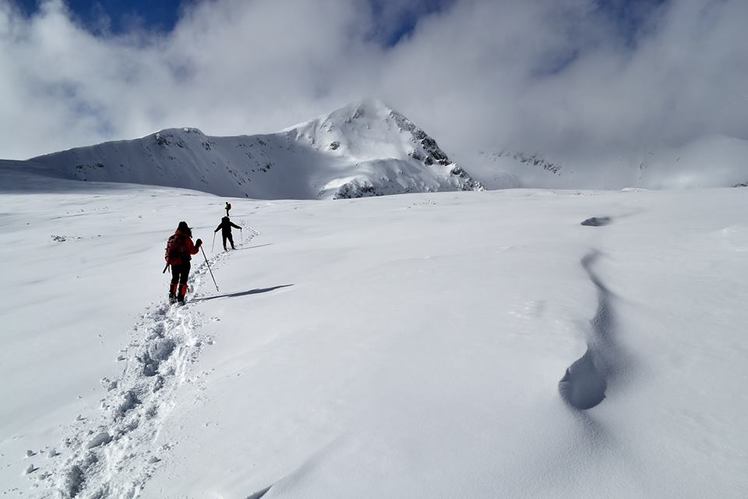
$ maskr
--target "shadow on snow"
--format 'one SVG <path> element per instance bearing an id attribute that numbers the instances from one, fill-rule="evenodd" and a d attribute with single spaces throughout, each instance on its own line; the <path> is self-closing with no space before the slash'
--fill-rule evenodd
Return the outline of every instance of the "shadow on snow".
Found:
<path id="1" fill-rule="evenodd" d="M 266 288 L 258 288 L 240 292 L 223 294 L 214 296 L 198 298 L 193 299 L 192 302 L 207 301 L 222 298 L 233 298 L 251 295 L 266 293 L 271 292 L 275 290 L 287 287 L 293 286 L 293 284 L 288 284 L 284 285 L 280 285 Z"/>
<path id="2" fill-rule="evenodd" d="M 252 249 L 259 248 L 272 245 L 274 243 L 267 243 L 263 244 L 251 246 L 248 246 L 237 248 L 231 251 L 239 251 Z"/>

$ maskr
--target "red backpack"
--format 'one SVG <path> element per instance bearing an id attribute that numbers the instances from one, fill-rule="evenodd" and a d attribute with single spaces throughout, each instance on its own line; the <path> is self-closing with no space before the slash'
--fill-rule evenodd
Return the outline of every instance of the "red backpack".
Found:
<path id="1" fill-rule="evenodd" d="M 165 260 L 168 265 L 178 265 L 184 263 L 187 256 L 187 252 L 185 248 L 185 236 L 182 234 L 176 233 L 168 238 L 165 253 Z"/>

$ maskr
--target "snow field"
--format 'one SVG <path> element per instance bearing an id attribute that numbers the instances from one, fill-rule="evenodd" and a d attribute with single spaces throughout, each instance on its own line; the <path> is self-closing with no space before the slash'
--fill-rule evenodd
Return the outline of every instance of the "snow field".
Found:
<path id="1" fill-rule="evenodd" d="M 431 194 L 329 202 L 232 200 L 232 219 L 258 228 L 262 235 L 216 262 L 217 293 L 204 269 L 195 268 L 194 298 L 184 309 L 163 308 L 167 278 L 159 279 L 165 241 L 180 219 L 186 219 L 209 248 L 225 199 L 179 190 L 91 185 L 76 193 L 3 194 L 0 258 L 11 268 L 0 311 L 10 327 L 2 333 L 2 375 L 13 383 L 0 385 L 0 481 L 3 492 L 22 491 L 35 498 L 63 491 L 73 465 L 85 469 L 81 497 L 131 494 L 146 497 L 333 497 L 743 497 L 748 489 L 746 394 L 748 341 L 743 334 L 748 227 L 741 218 L 747 201 L 737 189 L 670 192 L 517 191 Z M 559 380 L 588 349 L 596 353 L 595 369 L 605 377 L 605 398 L 588 411 L 577 410 L 559 394 Z M 582 226 L 590 217 L 609 217 L 608 225 Z M 42 309 L 52 318 L 41 327 L 36 319 Z"/>
<path id="2" fill-rule="evenodd" d="M 145 290 L 141 285 L 145 274 L 157 279 L 163 259 L 162 234 L 174 231 L 165 224 L 162 231 L 144 228 L 143 220 L 159 223 L 157 213 L 164 191 L 150 190 L 143 194 L 136 189 L 105 186 L 92 195 L 90 188 L 59 194 L 3 194 L 3 200 L 10 212 L 4 214 L 4 250 L 24 255 L 8 268 L 4 311 L 5 325 L 2 365 L 14 373 L 15 383 L 4 386 L 3 398 L 9 401 L 2 412 L 3 446 L 26 445 L 29 451 L 35 490 L 49 487 L 68 493 L 79 490 L 117 496 L 138 489 L 138 482 L 159 459 L 144 443 L 152 439 L 168 410 L 175 385 L 191 381 L 196 375 L 187 376 L 185 363 L 192 361 L 204 340 L 194 330 L 200 319 L 186 309 L 177 311 L 153 304 L 143 313 L 147 300 L 161 299 L 168 284 L 162 283 Z M 199 290 L 205 267 L 195 258 L 193 286 Z M 30 286 L 40 293 L 35 297 L 18 291 Z M 186 200 L 183 192 L 169 199 L 177 205 Z M 147 201 L 161 199 L 148 208 Z"/>

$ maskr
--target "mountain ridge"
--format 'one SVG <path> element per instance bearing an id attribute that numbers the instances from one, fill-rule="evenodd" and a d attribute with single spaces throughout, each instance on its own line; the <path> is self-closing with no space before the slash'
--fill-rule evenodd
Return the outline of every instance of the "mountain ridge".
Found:
<path id="1" fill-rule="evenodd" d="M 508 149 L 481 151 L 467 158 L 459 158 L 470 164 L 471 173 L 478 178 L 487 189 L 515 188 L 602 189 L 643 188 L 660 190 L 696 188 L 733 187 L 745 182 L 748 177 L 748 140 L 724 135 L 709 135 L 678 145 L 648 145 L 624 154 L 597 154 L 590 152 L 578 155 L 552 155 L 536 152 L 531 153 Z"/>
<path id="2" fill-rule="evenodd" d="M 336 110 L 329 114 L 285 129 L 275 133 L 221 137 L 206 135 L 196 127 L 168 128 L 136 139 L 112 141 L 38 156 L 22 162 L 25 170 L 44 175 L 84 181 L 119 182 L 187 188 L 224 196 L 275 199 L 351 198 L 405 193 L 465 190 L 482 190 L 483 186 L 449 158 L 432 137 L 407 118 L 376 99 L 364 99 Z"/>

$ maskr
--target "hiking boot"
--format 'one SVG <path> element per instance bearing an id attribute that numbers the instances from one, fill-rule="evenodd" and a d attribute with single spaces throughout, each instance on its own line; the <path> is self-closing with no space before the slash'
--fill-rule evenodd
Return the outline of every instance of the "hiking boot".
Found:
<path id="1" fill-rule="evenodd" d="M 175 294 L 171 293 L 169 295 L 169 302 L 170 304 L 174 304 L 177 300 L 177 298 Z"/>
<path id="2" fill-rule="evenodd" d="M 185 299 L 184 295 L 181 295 L 177 296 L 177 301 L 180 305 L 184 305 L 185 301 Z"/>

